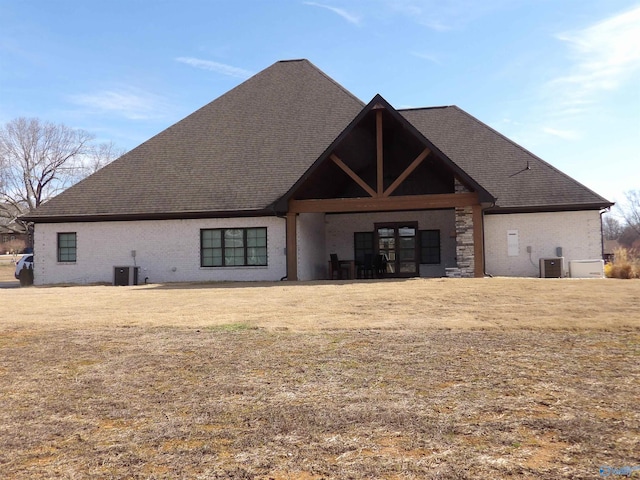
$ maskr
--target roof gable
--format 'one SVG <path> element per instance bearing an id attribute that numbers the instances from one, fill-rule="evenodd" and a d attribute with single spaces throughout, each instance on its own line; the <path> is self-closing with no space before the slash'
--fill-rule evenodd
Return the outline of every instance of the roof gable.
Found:
<path id="1" fill-rule="evenodd" d="M 473 190 L 478 192 L 484 201 L 493 201 L 493 196 L 450 159 L 434 144 L 393 108 L 379 93 L 367 104 L 278 203 L 278 210 L 287 211 L 286 202 L 292 198 L 302 199 L 345 198 L 376 196 L 376 188 L 386 190 L 394 184 L 392 195 L 408 195 L 454 193 L 454 176 Z M 406 177 L 416 177 L 418 172 L 423 173 L 420 179 L 411 188 L 398 179 L 426 148 L 428 161 L 423 163 L 408 173 Z M 378 187 L 376 166 L 377 146 L 376 113 L 382 113 L 379 135 L 383 150 L 383 179 Z"/>

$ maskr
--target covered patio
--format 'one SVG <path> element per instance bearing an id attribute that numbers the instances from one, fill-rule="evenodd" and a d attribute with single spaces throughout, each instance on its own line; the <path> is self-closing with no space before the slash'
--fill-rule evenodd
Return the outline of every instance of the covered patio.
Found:
<path id="1" fill-rule="evenodd" d="M 287 232 L 287 277 L 292 280 L 325 278 L 331 276 L 328 267 L 331 253 L 349 264 L 349 276 L 355 276 L 369 255 L 383 255 L 386 260 L 385 277 L 443 276 L 478 277 L 484 275 L 483 252 L 483 208 L 492 205 L 492 197 L 423 136 L 380 96 L 376 96 L 333 143 L 280 202 L 286 212 Z"/>

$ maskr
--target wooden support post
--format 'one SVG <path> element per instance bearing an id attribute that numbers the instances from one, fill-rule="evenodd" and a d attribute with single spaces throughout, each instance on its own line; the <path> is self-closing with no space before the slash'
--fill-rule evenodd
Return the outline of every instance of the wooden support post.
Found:
<path id="1" fill-rule="evenodd" d="M 376 131 L 377 153 L 377 196 L 382 196 L 384 192 L 384 180 L 383 173 L 384 175 L 383 164 L 383 137 L 382 110 L 376 110 Z"/>
<path id="2" fill-rule="evenodd" d="M 474 277 L 479 278 L 484 277 L 484 241 L 483 228 L 484 230 L 482 207 L 478 204 L 472 206 L 473 229 L 474 251 Z"/>
<path id="3" fill-rule="evenodd" d="M 287 213 L 286 220 L 286 255 L 287 275 L 287 279 L 293 281 L 298 281 L 297 270 L 297 213 Z"/>

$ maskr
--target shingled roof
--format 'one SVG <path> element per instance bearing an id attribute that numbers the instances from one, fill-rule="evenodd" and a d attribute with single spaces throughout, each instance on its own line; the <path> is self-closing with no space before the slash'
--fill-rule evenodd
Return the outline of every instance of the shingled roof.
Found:
<path id="1" fill-rule="evenodd" d="M 264 211 L 290 188 L 364 106 L 361 101 L 306 60 L 296 60 L 276 63 L 162 132 L 40 207 L 28 217 L 35 221 L 70 218 L 74 220 L 104 218 L 184 218 L 219 214 L 230 211 L 252 213 Z"/>
<path id="2" fill-rule="evenodd" d="M 402 115 L 445 154 L 496 198 L 496 210 L 514 210 L 531 211 L 535 210 L 590 209 L 597 209 L 609 207 L 613 204 L 597 194 L 456 106 L 415 109 L 400 111 Z"/>
<path id="3" fill-rule="evenodd" d="M 27 217 L 35 222 L 153 218 L 195 218 L 205 216 L 273 214 L 273 206 L 295 184 L 363 109 L 365 104 L 305 59 L 276 63 L 157 135 L 101 170 L 41 206 Z M 399 111 L 419 132 L 496 199 L 497 209 L 529 209 L 603 208 L 612 204 L 455 106 Z"/>

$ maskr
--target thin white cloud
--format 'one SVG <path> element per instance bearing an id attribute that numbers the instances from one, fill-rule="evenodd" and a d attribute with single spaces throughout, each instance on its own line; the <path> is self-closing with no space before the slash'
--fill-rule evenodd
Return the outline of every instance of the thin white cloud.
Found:
<path id="1" fill-rule="evenodd" d="M 583 29 L 559 34 L 556 38 L 568 44 L 571 50 L 571 62 L 569 70 L 564 74 L 552 80 L 547 87 L 560 94 L 565 105 L 579 108 L 591 102 L 595 96 L 602 92 L 615 90 L 627 82 L 640 71 L 640 6 Z"/>
<path id="2" fill-rule="evenodd" d="M 380 0 L 381 4 L 389 11 L 406 17 L 412 21 L 437 32 L 443 32 L 463 29 L 469 24 L 493 12 L 501 9 L 505 6 L 512 4 L 514 0 L 449 0 L 445 2 L 441 0 Z"/>
<path id="3" fill-rule="evenodd" d="M 82 94 L 78 94 L 70 96 L 70 100 L 74 103 L 91 109 L 98 112 L 116 113 L 129 119 L 136 120 L 155 118 L 160 117 L 165 109 L 164 103 L 156 96 L 130 87 L 106 90 L 93 93 Z"/>
<path id="4" fill-rule="evenodd" d="M 177 57 L 175 60 L 193 67 L 218 73 L 228 76 L 245 79 L 252 76 L 253 72 L 240 68 L 224 64 L 217 62 L 190 57 Z"/>
<path id="5" fill-rule="evenodd" d="M 548 127 L 543 127 L 542 130 L 544 133 L 566 140 L 577 140 L 581 138 L 580 133 L 576 131 L 559 129 Z"/>
<path id="6" fill-rule="evenodd" d="M 327 5 L 314 2 L 302 2 L 306 5 L 322 8 L 330 11 L 338 15 L 350 23 L 355 25 L 359 25 L 361 21 L 360 17 L 354 14 L 350 13 L 343 9 Z"/>

